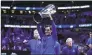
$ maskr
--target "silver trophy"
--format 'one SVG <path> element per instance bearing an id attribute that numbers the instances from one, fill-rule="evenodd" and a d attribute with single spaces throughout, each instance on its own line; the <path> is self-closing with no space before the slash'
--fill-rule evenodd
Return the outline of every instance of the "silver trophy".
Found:
<path id="1" fill-rule="evenodd" d="M 49 17 L 49 14 L 51 14 L 51 15 L 55 13 L 56 13 L 56 9 L 54 5 L 52 4 L 50 4 L 48 5 L 39 12 L 40 16 L 43 18 Z"/>

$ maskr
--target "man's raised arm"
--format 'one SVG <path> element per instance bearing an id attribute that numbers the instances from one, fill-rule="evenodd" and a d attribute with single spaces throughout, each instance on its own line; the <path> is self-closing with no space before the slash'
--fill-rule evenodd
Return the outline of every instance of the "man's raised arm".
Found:
<path id="1" fill-rule="evenodd" d="M 57 40 L 57 33 L 55 24 L 53 19 L 51 15 L 52 14 L 49 14 L 51 22 L 52 28 L 52 35 L 55 41 Z"/>

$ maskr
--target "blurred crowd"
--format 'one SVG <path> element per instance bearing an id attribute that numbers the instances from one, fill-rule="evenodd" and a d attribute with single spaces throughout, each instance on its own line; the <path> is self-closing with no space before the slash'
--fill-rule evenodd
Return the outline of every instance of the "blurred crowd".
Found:
<path id="1" fill-rule="evenodd" d="M 33 30 L 35 29 L 29 29 L 15 28 L 2 28 L 1 33 L 1 39 L 2 43 L 1 41 L 2 45 L 1 47 L 3 47 L 0 49 L 5 50 L 14 50 L 25 51 L 29 51 L 29 46 L 27 46 L 22 42 L 26 40 L 28 40 L 26 41 L 33 39 L 32 35 L 33 37 Z M 82 32 L 80 33 L 72 31 L 69 29 L 62 29 L 64 30 L 60 29 L 58 30 L 57 28 L 57 30 L 58 34 L 57 32 L 58 36 L 57 34 L 58 40 L 59 44 L 60 42 L 61 48 L 61 52 L 63 48 L 64 48 L 66 39 L 70 37 L 73 39 L 74 43 L 74 44 L 78 46 L 80 52 L 84 54 L 89 50 L 89 45 L 87 45 L 87 42 L 90 37 L 88 36 L 90 36 L 89 32 Z"/>

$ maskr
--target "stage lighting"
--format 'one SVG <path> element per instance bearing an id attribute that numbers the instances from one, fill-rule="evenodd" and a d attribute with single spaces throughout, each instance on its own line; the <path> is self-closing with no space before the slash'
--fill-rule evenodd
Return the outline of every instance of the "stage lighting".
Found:
<path id="1" fill-rule="evenodd" d="M 59 25 L 56 27 L 61 28 L 62 28 L 62 25 Z"/>
<path id="2" fill-rule="evenodd" d="M 15 53 L 11 53 L 11 55 L 18 55 Z"/>
<path id="3" fill-rule="evenodd" d="M 20 14 L 23 14 L 23 11 L 21 9 Z"/>
<path id="4" fill-rule="evenodd" d="M 31 12 L 35 14 L 37 12 L 33 11 Z"/>
<path id="5" fill-rule="evenodd" d="M 37 8 L 33 7 L 33 11 L 34 10 Z"/>
<path id="6" fill-rule="evenodd" d="M 11 18 L 13 17 L 12 15 Z"/>
<path id="7" fill-rule="evenodd" d="M 10 11 L 13 13 L 16 11 L 14 10 Z"/>
<path id="8" fill-rule="evenodd" d="M 27 11 L 29 12 L 30 15 L 31 13 L 31 11 Z"/>
<path id="9" fill-rule="evenodd" d="M 63 10 L 62 12 L 64 12 Z"/>
<path id="10" fill-rule="evenodd" d="M 30 10 L 30 7 L 27 7 L 26 10 Z"/>
<path id="11" fill-rule="evenodd" d="M 82 6 L 78 6 L 66 7 L 58 7 L 58 9 L 76 9 L 85 8 L 89 8 L 91 6 L 89 5 L 86 5 Z"/>
<path id="12" fill-rule="evenodd" d="M 66 16 L 65 17 L 66 19 Z"/>
<path id="13" fill-rule="evenodd" d="M 37 26 L 33 25 L 29 26 L 31 25 L 6 25 L 5 23 L 4 27 L 8 27 L 15 28 L 37 28 Z"/>
<path id="14" fill-rule="evenodd" d="M 92 24 L 79 24 L 79 27 L 91 27 L 92 25 Z"/>
<path id="15" fill-rule="evenodd" d="M 7 55 L 7 53 L 1 53 L 1 55 Z"/>
<path id="16" fill-rule="evenodd" d="M 70 28 L 73 28 L 73 25 L 70 25 Z"/>
<path id="17" fill-rule="evenodd" d="M 1 6 L 1 9 L 10 9 L 10 7 L 8 6 Z"/>
<path id="18" fill-rule="evenodd" d="M 13 7 L 13 9 L 16 9 L 16 7 Z"/>
<path id="19" fill-rule="evenodd" d="M 44 3 L 43 1 L 42 4 Z"/>
<path id="20" fill-rule="evenodd" d="M 89 5 L 83 5 L 85 6 L 81 6 L 81 8 L 89 8 L 91 6 Z"/>
<path id="21" fill-rule="evenodd" d="M 7 13 L 6 10 L 3 10 L 4 13 Z"/>
<path id="22" fill-rule="evenodd" d="M 80 30 L 77 28 L 74 30 L 78 32 Z"/>
<path id="23" fill-rule="evenodd" d="M 37 26 L 33 26 L 32 24 L 31 28 L 37 28 Z"/>
<path id="24" fill-rule="evenodd" d="M 24 12 L 27 13 L 27 11 Z"/>

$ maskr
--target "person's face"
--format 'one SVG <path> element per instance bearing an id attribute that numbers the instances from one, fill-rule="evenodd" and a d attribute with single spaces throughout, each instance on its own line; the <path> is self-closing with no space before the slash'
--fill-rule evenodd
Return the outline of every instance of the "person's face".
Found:
<path id="1" fill-rule="evenodd" d="M 70 42 L 67 42 L 67 45 L 71 47 L 72 45 L 72 41 L 68 41 Z"/>
<path id="2" fill-rule="evenodd" d="M 38 31 L 39 30 L 34 30 L 34 38 L 39 39 L 40 37 Z"/>
<path id="3" fill-rule="evenodd" d="M 51 35 L 51 31 L 52 32 L 50 28 L 51 27 L 46 27 L 45 30 L 45 35 Z"/>

